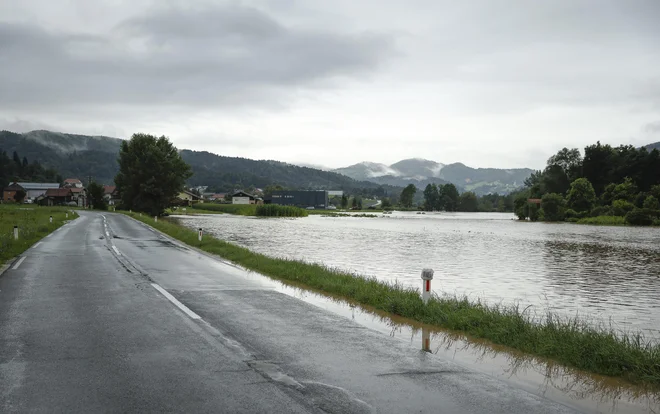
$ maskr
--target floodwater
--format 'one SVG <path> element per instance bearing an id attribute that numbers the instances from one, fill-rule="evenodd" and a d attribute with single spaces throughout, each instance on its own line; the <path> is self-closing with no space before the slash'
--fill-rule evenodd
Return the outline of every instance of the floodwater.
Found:
<path id="1" fill-rule="evenodd" d="M 228 215 L 177 216 L 183 224 L 193 228 L 202 228 L 211 235 L 267 255 L 302 260 L 420 288 L 422 267 L 436 270 L 431 289 L 438 295 L 463 295 L 492 304 L 519 305 L 540 316 L 549 311 L 568 317 L 578 316 L 593 324 L 604 324 L 623 331 L 642 331 L 649 337 L 660 338 L 660 230 L 656 228 L 589 226 L 569 224 L 525 223 L 512 220 L 512 213 L 432 213 L 396 212 L 390 215 L 377 214 L 378 218 L 313 216 L 297 219 L 266 219 Z"/>

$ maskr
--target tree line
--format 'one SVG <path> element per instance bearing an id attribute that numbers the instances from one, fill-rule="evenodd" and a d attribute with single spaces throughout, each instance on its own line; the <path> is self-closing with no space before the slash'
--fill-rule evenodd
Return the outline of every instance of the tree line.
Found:
<path id="1" fill-rule="evenodd" d="M 639 225 L 650 225 L 658 222 L 660 218 L 660 152 L 656 149 L 649 151 L 645 148 L 638 148 L 628 145 L 614 147 L 598 143 L 585 147 L 583 157 L 580 150 L 564 148 L 548 159 L 546 168 L 531 175 L 525 182 L 525 189 L 516 196 L 514 203 L 515 214 L 522 220 L 565 221 L 579 221 L 588 217 L 625 217 L 625 223 Z"/>
<path id="2" fill-rule="evenodd" d="M 507 195 L 493 194 L 489 194 L 479 197 L 474 192 L 468 191 L 459 194 L 457 187 L 453 183 L 440 184 L 430 183 L 425 188 L 421 194 L 421 198 L 418 198 L 418 190 L 412 183 L 404 188 L 399 198 L 399 205 L 404 208 L 413 208 L 416 206 L 426 211 L 472 212 L 512 212 L 515 198 L 516 192 Z"/>
<path id="3" fill-rule="evenodd" d="M 4 150 L 0 154 L 0 184 L 3 188 L 12 182 L 62 182 L 62 177 L 53 169 L 44 168 L 38 161 L 29 162 L 26 157 L 20 157 L 18 153 L 14 151 L 11 159 Z"/>

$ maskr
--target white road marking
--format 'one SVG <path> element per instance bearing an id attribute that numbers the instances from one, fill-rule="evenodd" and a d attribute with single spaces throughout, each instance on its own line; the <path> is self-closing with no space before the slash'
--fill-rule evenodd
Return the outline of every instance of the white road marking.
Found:
<path id="1" fill-rule="evenodd" d="M 53 233 L 49 233 L 46 237 L 47 238 L 51 236 L 52 234 Z"/>
<path id="2" fill-rule="evenodd" d="M 36 248 L 41 244 L 41 243 L 42 242 L 38 242 L 31 247 Z"/>
<path id="3" fill-rule="evenodd" d="M 26 258 L 25 256 L 24 256 L 20 258 L 13 267 L 12 269 L 15 270 L 19 268 L 19 267 L 23 262 Z"/>
<path id="4" fill-rule="evenodd" d="M 117 248 L 117 247 L 113 245 L 112 248 L 115 252 L 116 254 L 121 256 L 121 254 Z"/>
<path id="5" fill-rule="evenodd" d="M 152 286 L 167 298 L 171 302 L 190 317 L 192 319 L 201 319 L 201 317 L 188 308 L 180 302 L 168 292 L 156 283 L 152 283 Z"/>

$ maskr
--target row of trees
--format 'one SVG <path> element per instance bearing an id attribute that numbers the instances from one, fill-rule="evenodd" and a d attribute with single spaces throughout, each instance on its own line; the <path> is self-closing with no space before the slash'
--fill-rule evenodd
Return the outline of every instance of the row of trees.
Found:
<path id="1" fill-rule="evenodd" d="M 631 146 L 612 147 L 598 143 L 585 148 L 584 158 L 578 149 L 563 149 L 549 159 L 546 168 L 533 174 L 525 183 L 526 189 L 517 195 L 514 205 L 516 215 L 521 219 L 553 221 L 576 221 L 589 216 L 617 216 L 626 217 L 626 221 L 631 224 L 651 224 L 660 217 L 660 152 L 656 149 L 649 152 L 644 148 L 637 149 Z M 540 209 L 536 203 L 528 203 L 529 198 L 541 200 Z"/>
<path id="2" fill-rule="evenodd" d="M 15 181 L 34 182 L 62 182 L 62 178 L 55 170 L 44 168 L 41 164 L 36 161 L 30 163 L 26 157 L 20 157 L 18 153 L 14 151 L 11 159 L 4 150 L 0 154 L 0 186 L 5 187 L 10 183 Z"/>

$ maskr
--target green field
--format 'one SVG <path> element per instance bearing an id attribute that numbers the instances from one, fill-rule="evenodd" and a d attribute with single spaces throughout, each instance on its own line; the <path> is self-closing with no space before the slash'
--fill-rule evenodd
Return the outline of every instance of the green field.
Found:
<path id="1" fill-rule="evenodd" d="M 47 235 L 67 222 L 67 220 L 72 220 L 78 215 L 71 212 L 69 208 L 63 207 L 45 207 L 28 204 L 2 204 L 0 207 L 0 265 L 8 260 L 21 254 L 35 243 Z M 14 240 L 14 226 L 17 225 L 19 230 L 19 240 Z M 53 216 L 53 222 L 50 223 L 49 217 Z M 69 218 L 65 218 L 68 211 Z"/>
<path id="2" fill-rule="evenodd" d="M 417 290 L 340 271 L 321 265 L 291 260 L 271 258 L 208 236 L 200 243 L 197 238 L 197 232 L 167 220 L 162 220 L 154 223 L 152 219 L 128 214 L 183 242 L 236 263 L 250 270 L 256 271 L 273 278 L 303 286 L 423 323 L 462 332 L 534 355 L 552 359 L 567 366 L 609 376 L 620 377 L 630 382 L 660 386 L 660 344 L 656 341 L 648 340 L 641 334 L 619 332 L 608 326 L 594 327 L 579 319 L 561 318 L 549 312 L 543 315 L 533 315 L 529 309 L 521 309 L 516 306 L 492 306 L 458 297 L 435 297 L 424 305 Z"/>

